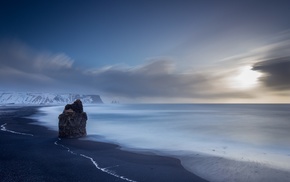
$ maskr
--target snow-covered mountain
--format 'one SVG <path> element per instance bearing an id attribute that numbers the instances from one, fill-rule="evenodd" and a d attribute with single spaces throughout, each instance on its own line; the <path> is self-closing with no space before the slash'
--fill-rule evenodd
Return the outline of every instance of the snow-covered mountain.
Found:
<path id="1" fill-rule="evenodd" d="M 33 105 L 51 105 L 66 104 L 74 102 L 77 99 L 81 99 L 81 100 L 84 104 L 88 104 L 103 103 L 99 95 L 91 95 L 71 94 L 64 94 L 44 93 L 30 93 L 10 92 L 3 92 L 1 93 L 0 94 L 0 104 L 4 105 L 9 104 L 15 104 L 20 105 L 18 104 Z"/>

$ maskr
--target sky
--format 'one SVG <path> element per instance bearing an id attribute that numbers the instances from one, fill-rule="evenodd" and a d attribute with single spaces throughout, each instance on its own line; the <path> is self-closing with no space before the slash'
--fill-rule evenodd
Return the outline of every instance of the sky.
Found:
<path id="1" fill-rule="evenodd" d="M 98 94 L 109 100 L 117 100 L 126 103 L 290 103 L 290 97 L 290 0 L 246 0 L 242 1 L 234 0 L 229 1 L 223 0 L 157 0 L 153 1 L 137 0 L 85 0 L 44 0 L 40 1 L 24 0 L 0 0 L 0 91 L 16 91 L 93 94 Z"/>

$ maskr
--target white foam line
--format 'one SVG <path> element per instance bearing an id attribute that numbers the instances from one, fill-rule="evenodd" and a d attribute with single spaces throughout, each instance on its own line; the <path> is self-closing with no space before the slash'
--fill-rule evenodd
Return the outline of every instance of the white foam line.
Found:
<path id="1" fill-rule="evenodd" d="M 90 160 L 94 165 L 95 167 L 103 172 L 107 173 L 108 174 L 124 180 L 131 182 L 137 182 L 137 181 L 129 179 L 123 176 L 118 175 L 113 171 L 106 170 L 109 168 L 117 167 L 120 165 L 117 165 L 109 167 L 103 168 L 99 167 L 96 161 L 92 158 L 83 154 L 79 154 L 80 156 Z M 58 138 L 58 139 L 59 140 L 54 142 L 55 145 L 60 146 L 65 149 L 70 153 L 74 155 L 79 155 L 76 153 L 69 149 L 71 148 L 64 146 L 66 145 L 59 144 L 58 141 L 59 141 L 62 139 Z"/>
<path id="2" fill-rule="evenodd" d="M 30 136 L 35 136 L 33 134 L 25 133 L 18 132 L 6 129 L 5 125 L 7 125 L 7 123 L 1 125 L 1 130 L 7 132 L 9 132 L 15 134 L 23 135 Z"/>
<path id="3" fill-rule="evenodd" d="M 70 150 L 71 149 L 63 145 L 58 143 L 58 141 L 55 141 L 54 143 L 55 145 L 60 146 L 66 149 L 67 151 L 68 152 L 74 155 L 76 155 L 78 154 Z M 62 139 L 58 138 L 59 141 Z"/>
<path id="4" fill-rule="evenodd" d="M 133 180 L 127 178 L 123 176 L 117 175 L 115 172 L 107 170 L 108 166 L 107 168 L 102 168 L 98 166 L 98 165 L 94 159 L 90 157 L 83 154 L 80 154 L 80 156 L 81 156 L 90 160 L 91 160 L 91 161 L 95 166 L 96 168 L 106 173 L 111 175 L 122 179 L 128 181 L 132 182 L 136 182 L 137 181 Z M 112 166 L 115 167 L 117 166 Z"/>

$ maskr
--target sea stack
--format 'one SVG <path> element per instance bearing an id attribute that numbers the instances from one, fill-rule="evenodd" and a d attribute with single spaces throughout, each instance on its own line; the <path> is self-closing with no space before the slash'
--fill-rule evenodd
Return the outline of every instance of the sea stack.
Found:
<path id="1" fill-rule="evenodd" d="M 84 136 L 86 136 L 86 128 L 87 114 L 83 111 L 83 107 L 82 103 L 80 99 L 78 99 L 72 104 L 67 104 L 64 109 L 63 113 L 59 115 L 58 120 L 59 118 L 59 137 L 62 138 L 76 138 Z"/>

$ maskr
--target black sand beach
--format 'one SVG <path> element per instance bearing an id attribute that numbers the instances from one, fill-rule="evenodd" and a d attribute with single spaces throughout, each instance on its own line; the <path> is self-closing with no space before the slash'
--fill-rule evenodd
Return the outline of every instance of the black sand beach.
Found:
<path id="1" fill-rule="evenodd" d="M 1 127 L 0 136 L 0 181 L 74 181 L 159 181 L 174 182 L 179 181 L 202 182 L 206 181 L 185 170 L 178 159 L 154 155 L 139 154 L 131 152 L 120 150 L 118 146 L 113 144 L 74 139 L 65 139 L 59 140 L 57 131 L 52 131 L 42 126 L 32 124 L 35 120 L 25 118 L 37 112 L 37 107 L 23 107 L 19 108 L 13 107 L 1 107 L 0 112 L 0 123 Z M 18 132 L 20 133 L 13 133 L 13 131 Z M 58 122 L 56 117 L 55 122 Z"/>

